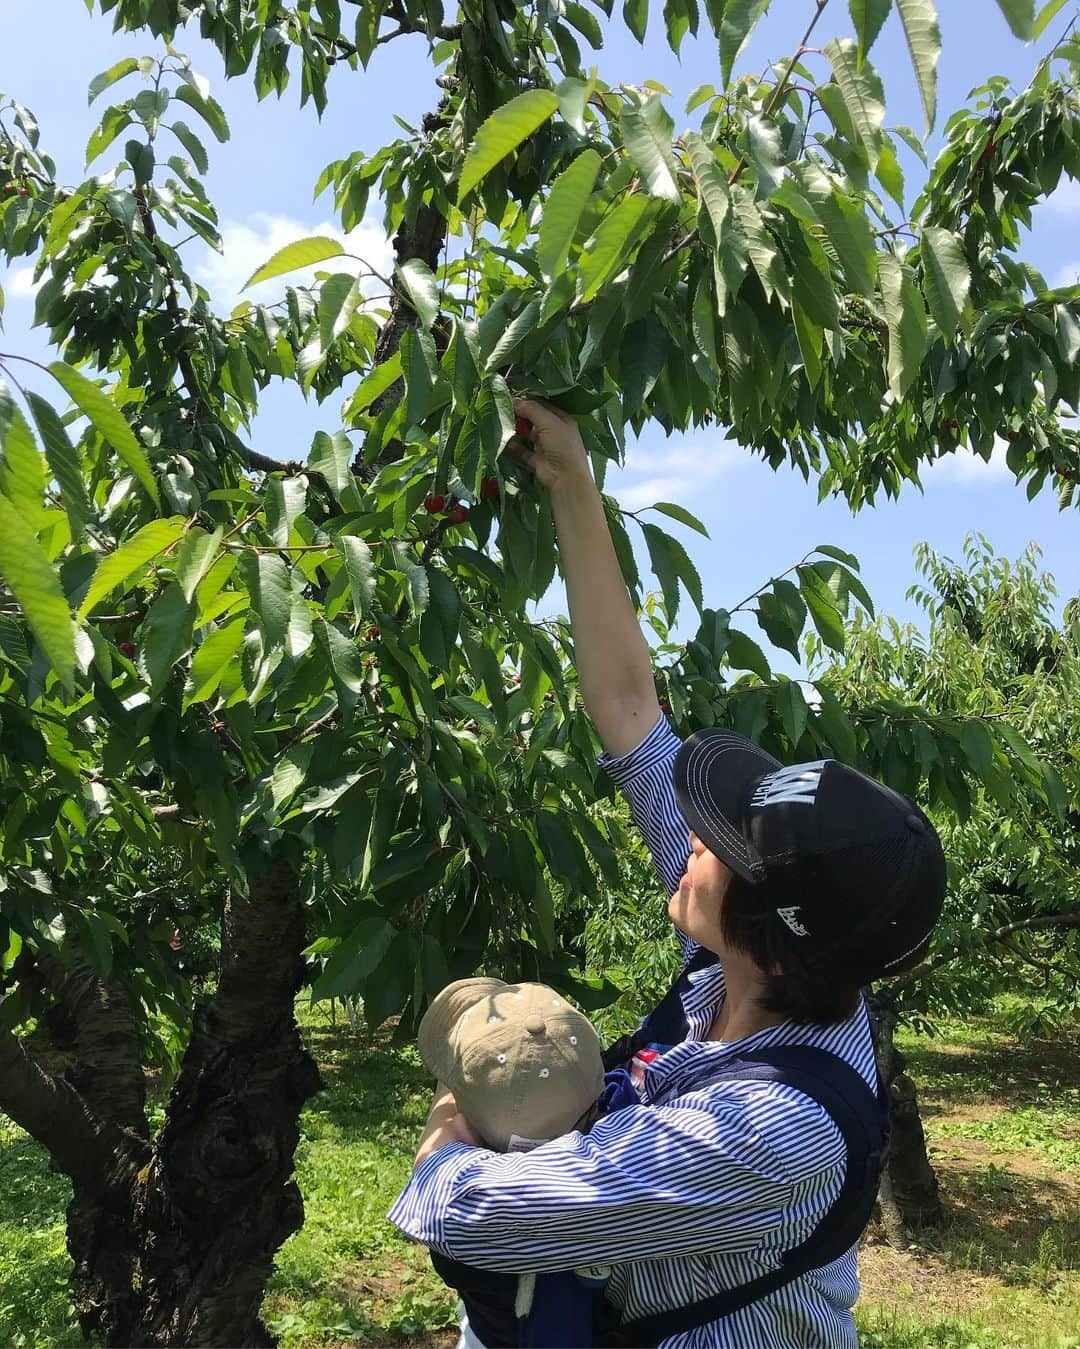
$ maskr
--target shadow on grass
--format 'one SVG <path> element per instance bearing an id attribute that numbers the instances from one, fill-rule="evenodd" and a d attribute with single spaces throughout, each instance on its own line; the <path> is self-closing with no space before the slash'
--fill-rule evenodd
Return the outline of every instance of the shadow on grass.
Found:
<path id="1" fill-rule="evenodd" d="M 993 1274 L 1007 1284 L 1050 1289 L 1062 1275 L 1080 1270 L 1080 1212 L 1077 1186 L 1045 1175 L 1032 1176 L 992 1163 L 976 1168 L 950 1171 L 939 1163 L 938 1170 L 946 1205 L 946 1225 L 919 1233 L 918 1246 L 956 1269 L 982 1275 Z"/>
<path id="2" fill-rule="evenodd" d="M 998 1105 L 1010 1107 L 1038 1104 L 1046 1100 L 1047 1091 L 1080 1091 L 1080 1054 L 1076 1046 L 1036 1040 L 1024 1042 L 989 1034 L 978 1043 L 953 1045 L 939 1039 L 905 1037 L 900 1046 L 907 1061 L 907 1069 L 921 1091 L 935 1098 L 919 1109 L 928 1118 L 945 1108 L 970 1103 L 974 1095 L 982 1094 Z"/>

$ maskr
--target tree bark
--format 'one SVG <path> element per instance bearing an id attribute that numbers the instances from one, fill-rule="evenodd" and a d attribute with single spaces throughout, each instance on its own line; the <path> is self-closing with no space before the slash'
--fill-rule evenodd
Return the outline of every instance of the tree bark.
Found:
<path id="1" fill-rule="evenodd" d="M 99 980 L 84 966 L 42 958 L 38 965 L 58 1002 L 75 1018 L 74 1058 L 63 1077 L 45 1072 L 21 1039 L 0 1027 L 0 1107 L 48 1149 L 55 1164 L 72 1178 L 74 1196 L 68 1211 L 68 1247 L 74 1262 L 72 1297 L 83 1331 L 107 1346 L 263 1346 L 275 1342 L 258 1315 L 267 1280 L 282 1242 L 303 1224 L 303 1202 L 292 1176 L 302 1106 L 322 1085 L 315 1063 L 304 1049 L 294 1017 L 294 1001 L 303 978 L 304 911 L 296 873 L 285 861 L 274 861 L 250 885 L 250 895 L 231 894 L 225 903 L 218 991 L 196 1014 L 192 1034 L 159 1136 L 149 1142 L 134 1005 L 119 983 Z"/>
<path id="2" fill-rule="evenodd" d="M 906 1062 L 894 1043 L 897 1014 L 896 1001 L 889 990 L 882 988 L 868 994 L 878 1068 L 889 1092 L 892 1114 L 892 1131 L 887 1165 L 879 1193 L 879 1207 L 890 1245 L 907 1245 L 907 1229 L 940 1225 L 944 1217 L 937 1179 L 927 1156 L 925 1135 L 919 1113 L 916 1085 L 904 1071 Z"/>
<path id="3" fill-rule="evenodd" d="M 304 1048 L 294 1018 L 294 1002 L 303 978 L 304 911 L 294 870 L 279 860 L 251 885 L 251 896 L 229 895 L 224 916 L 219 987 L 212 1001 L 197 1010 L 192 1037 L 169 1102 L 165 1125 L 158 1137 L 136 1218 L 141 1234 L 142 1307 L 130 1342 L 139 1345 L 261 1346 L 275 1343 L 258 1312 L 278 1248 L 303 1222 L 303 1201 L 292 1176 L 302 1106 L 322 1085 L 316 1065 Z"/>

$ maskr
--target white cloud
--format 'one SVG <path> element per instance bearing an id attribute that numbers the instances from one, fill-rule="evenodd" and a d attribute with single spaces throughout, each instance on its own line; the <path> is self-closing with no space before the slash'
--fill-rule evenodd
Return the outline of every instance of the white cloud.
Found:
<path id="1" fill-rule="evenodd" d="M 1043 204 L 1047 210 L 1055 214 L 1074 216 L 1080 216 L 1080 180 L 1063 176 L 1058 186 L 1045 200 Z"/>
<path id="2" fill-rule="evenodd" d="M 248 278 L 276 252 L 296 240 L 313 236 L 325 236 L 341 241 L 352 257 L 332 258 L 318 265 L 318 270 L 342 271 L 359 274 L 367 267 L 386 276 L 393 268 L 393 246 L 380 226 L 373 221 L 365 220 L 346 236 L 330 221 L 310 223 L 287 216 L 259 211 L 252 214 L 246 221 L 225 220 L 221 228 L 223 251 L 220 255 L 207 247 L 203 259 L 192 268 L 193 276 L 209 291 L 216 308 L 230 310 L 243 300 L 258 302 L 273 301 L 280 298 L 286 285 L 308 285 L 313 281 L 316 267 L 306 268 L 270 280 L 241 293 Z M 367 294 L 385 293 L 385 288 L 378 279 L 367 278 L 363 287 Z"/>
<path id="3" fill-rule="evenodd" d="M 925 483 L 938 482 L 956 484 L 992 484 L 1015 478 L 1006 461 L 1008 447 L 1005 441 L 996 439 L 988 462 L 971 450 L 963 448 L 941 458 L 922 471 L 921 475 Z"/>
<path id="4" fill-rule="evenodd" d="M 26 298 L 33 297 L 37 292 L 41 282 L 34 282 L 34 266 L 22 266 L 11 271 L 7 289 L 12 298 Z"/>
<path id="5" fill-rule="evenodd" d="M 639 444 L 628 447 L 625 468 L 612 472 L 608 480 L 609 488 L 625 509 L 636 510 L 659 501 L 669 501 L 691 507 L 703 484 L 713 481 L 738 463 L 744 452 L 734 445 L 718 437 L 709 441 L 688 441 L 650 445 Z M 647 476 L 634 481 L 640 473 Z"/>

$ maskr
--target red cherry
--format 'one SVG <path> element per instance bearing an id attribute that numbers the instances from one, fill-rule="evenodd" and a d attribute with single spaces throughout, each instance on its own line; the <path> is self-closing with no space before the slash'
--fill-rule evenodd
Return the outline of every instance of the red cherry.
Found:
<path id="1" fill-rule="evenodd" d="M 25 187 L 20 187 L 18 190 L 18 194 L 23 197 L 29 196 L 29 189 Z"/>
<path id="2" fill-rule="evenodd" d="M 133 659 L 136 654 L 136 648 L 134 644 L 130 642 L 120 642 L 119 649 L 128 659 Z"/>
<path id="3" fill-rule="evenodd" d="M 369 640 L 374 640 L 379 637 L 380 633 L 379 626 L 373 625 L 369 628 L 367 636 Z"/>
<path id="4" fill-rule="evenodd" d="M 672 710 L 669 701 L 664 700 L 659 703 L 662 712 L 666 715 L 670 715 Z"/>
<path id="5" fill-rule="evenodd" d="M 947 428 L 954 430 L 959 429 L 961 424 L 959 420 L 955 418 L 951 418 L 946 422 Z"/>
<path id="6" fill-rule="evenodd" d="M 469 512 L 466 506 L 459 504 L 449 509 L 446 513 L 447 522 L 452 525 L 460 525 L 466 522 L 469 518 Z"/>
<path id="7" fill-rule="evenodd" d="M 1016 442 L 1020 440 L 1021 436 L 1019 432 L 1015 431 L 1010 431 L 1006 433 L 1006 439 L 1011 442 Z"/>
<path id="8" fill-rule="evenodd" d="M 436 515 L 441 513 L 445 507 L 446 499 L 444 495 L 440 494 L 429 494 L 425 497 L 424 504 L 424 508 L 429 514 Z"/>
<path id="9" fill-rule="evenodd" d="M 500 484 L 497 476 L 486 476 L 481 480 L 479 495 L 481 500 L 486 500 L 497 499 L 500 494 Z"/>
<path id="10" fill-rule="evenodd" d="M 523 416 L 519 415 L 515 417 L 515 434 L 520 437 L 527 439 L 531 439 L 534 434 L 534 428 L 532 422 Z"/>
<path id="11" fill-rule="evenodd" d="M 994 154 L 996 146 L 996 142 L 992 139 L 988 141 L 982 155 L 983 160 L 989 160 Z"/>

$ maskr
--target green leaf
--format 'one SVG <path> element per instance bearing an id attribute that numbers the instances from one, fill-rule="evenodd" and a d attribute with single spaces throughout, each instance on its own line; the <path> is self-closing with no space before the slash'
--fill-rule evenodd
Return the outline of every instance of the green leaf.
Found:
<path id="1" fill-rule="evenodd" d="M 774 698 L 793 752 L 795 750 L 808 722 L 809 709 L 800 684 L 791 679 L 778 685 L 774 692 Z"/>
<path id="2" fill-rule="evenodd" d="M 185 693 L 183 704 L 185 709 L 195 703 L 209 700 L 215 693 L 226 671 L 236 658 L 244 641 L 245 631 L 245 617 L 241 615 L 234 618 L 225 625 L 212 630 L 196 651 L 191 663 L 188 689 Z"/>
<path id="3" fill-rule="evenodd" d="M 307 482 L 303 476 L 282 476 L 274 475 L 267 479 L 265 490 L 265 507 L 267 530 L 273 542 L 281 547 L 288 543 L 293 524 L 306 508 Z"/>
<path id="4" fill-rule="evenodd" d="M 812 551 L 826 556 L 842 563 L 846 566 L 858 570 L 860 565 L 857 557 L 853 554 L 847 552 L 834 545 L 817 545 Z"/>
<path id="5" fill-rule="evenodd" d="M 534 89 L 520 94 L 497 109 L 481 125 L 465 157 L 458 189 L 458 203 L 512 151 L 549 119 L 558 107 L 558 99 L 554 91 Z"/>
<path id="6" fill-rule="evenodd" d="M 0 416 L 0 423 L 7 422 L 0 455 L 0 490 L 28 523 L 35 529 L 43 512 L 46 481 L 45 462 L 30 427 L 18 406 L 9 399 L 4 388 L 0 385 L 0 402 L 6 405 L 7 417 Z"/>
<path id="7" fill-rule="evenodd" d="M 229 138 L 229 129 L 223 109 L 209 94 L 205 94 L 191 84 L 181 84 L 173 90 L 173 97 L 186 104 L 199 114 L 220 143 L 225 143 Z"/>
<path id="8" fill-rule="evenodd" d="M 814 625 L 825 644 L 835 650 L 842 653 L 844 649 L 844 634 L 842 618 L 826 582 L 812 567 L 799 567 L 797 571 L 800 591 Z"/>
<path id="9" fill-rule="evenodd" d="M 345 937 L 329 958 L 322 972 L 312 985 L 311 998 L 316 1001 L 333 997 L 356 996 L 366 978 L 374 971 L 388 951 L 397 931 L 381 917 L 373 916 L 364 919 Z"/>
<path id="10" fill-rule="evenodd" d="M 681 544 L 655 526 L 645 523 L 642 527 L 649 553 L 651 565 L 660 584 L 669 623 L 673 623 L 678 610 L 679 600 L 679 590 L 678 581 L 682 581 L 699 611 L 702 607 L 702 595 L 700 579 Z"/>
<path id="11" fill-rule="evenodd" d="M 958 236 L 951 231 L 937 226 L 925 225 L 922 230 L 920 249 L 926 294 L 930 309 L 939 328 L 948 335 L 952 335 L 960 324 L 971 285 L 971 276 Z"/>
<path id="12" fill-rule="evenodd" d="M 586 244 L 581 258 L 577 298 L 582 304 L 591 300 L 608 280 L 627 264 L 632 246 L 643 231 L 649 216 L 650 199 L 641 193 L 625 197 L 607 214 Z"/>
<path id="13" fill-rule="evenodd" d="M 962 722 L 959 737 L 961 746 L 974 772 L 979 778 L 985 780 L 994 772 L 994 745 L 993 740 L 985 724 L 981 720 L 973 719 Z"/>
<path id="14" fill-rule="evenodd" d="M 888 373 L 890 389 L 898 397 L 903 397 L 917 374 L 926 352 L 927 324 L 923 298 L 916 285 L 911 268 L 891 253 L 885 251 L 879 260 L 879 277 L 884 308 L 889 334 Z"/>
<path id="15" fill-rule="evenodd" d="M 784 174 L 783 151 L 780 130 L 776 123 L 757 114 L 747 121 L 748 156 L 756 171 L 758 199 L 772 194 L 782 181 Z"/>
<path id="16" fill-rule="evenodd" d="M 849 8 L 858 41 L 858 61 L 862 62 L 873 45 L 892 6 L 892 0 L 849 0 Z"/>
<path id="17" fill-rule="evenodd" d="M 804 182 L 815 210 L 838 257 L 848 283 L 854 291 L 869 298 L 875 297 L 876 250 L 874 237 L 861 204 L 838 190 L 819 167 L 811 162 L 804 167 Z"/>
<path id="18" fill-rule="evenodd" d="M 343 255 L 344 249 L 339 242 L 324 236 L 312 236 L 291 243 L 278 250 L 272 257 L 252 274 L 242 289 L 247 289 L 258 283 L 299 268 L 307 267 L 324 260 Z"/>
<path id="19" fill-rule="evenodd" d="M 239 555 L 236 574 L 249 595 L 251 609 L 258 619 L 264 636 L 267 650 L 273 650 L 284 645 L 292 608 L 292 591 L 289 569 L 280 556 L 248 549 Z"/>
<path id="20" fill-rule="evenodd" d="M 758 644 L 741 631 L 730 629 L 725 654 L 730 664 L 737 669 L 748 669 L 759 675 L 764 682 L 772 679 L 772 673 L 768 661 Z"/>
<path id="21" fill-rule="evenodd" d="M 319 299 L 319 320 L 320 342 L 324 349 L 328 349 L 347 328 L 364 296 L 357 278 L 347 273 L 338 273 L 327 278 L 322 284 Z"/>
<path id="22" fill-rule="evenodd" d="M 337 627 L 318 615 L 313 629 L 316 641 L 328 661 L 332 678 L 339 691 L 339 697 L 344 693 L 357 695 L 364 690 L 364 673 L 359 651 L 353 640 Z"/>
<path id="23" fill-rule="evenodd" d="M 516 315 L 504 331 L 488 356 L 485 365 L 485 371 L 496 371 L 510 363 L 509 359 L 519 346 L 535 329 L 539 323 L 540 300 L 535 296 L 525 306 L 520 313 Z"/>
<path id="24" fill-rule="evenodd" d="M 642 43 L 647 29 L 649 4 L 647 0 L 624 0 L 623 9 L 623 18 L 630 30 L 640 43 Z"/>
<path id="25" fill-rule="evenodd" d="M 374 366 L 357 387 L 349 404 L 350 414 L 354 416 L 366 410 L 374 402 L 402 376 L 401 354 L 398 350 L 386 360 Z"/>
<path id="26" fill-rule="evenodd" d="M 768 5 L 769 0 L 729 0 L 724 6 L 718 34 L 721 61 L 722 81 L 726 87 L 729 83 L 732 68 L 749 42 L 753 29 Z"/>
<path id="27" fill-rule="evenodd" d="M 587 863 L 580 845 L 562 816 L 549 811 L 540 811 L 536 817 L 537 837 L 546 862 L 553 875 L 569 887 L 571 893 L 580 893 L 586 884 Z"/>
<path id="28" fill-rule="evenodd" d="M 842 761 L 851 764 L 855 763 L 858 753 L 857 739 L 854 728 L 847 714 L 835 696 L 829 689 L 818 686 L 818 695 L 820 706 L 817 716 L 818 728 L 823 731 L 835 756 Z"/>
<path id="29" fill-rule="evenodd" d="M 158 486 L 145 453 L 120 410 L 105 393 L 73 367 L 61 361 L 54 361 L 47 367 L 79 408 L 89 419 L 96 430 L 130 468 L 156 506 L 160 506 Z"/>
<path id="30" fill-rule="evenodd" d="M 199 584 L 212 564 L 223 536 L 223 528 L 219 526 L 211 534 L 198 527 L 191 527 L 181 540 L 176 552 L 175 573 L 185 599 L 192 600 Z"/>
<path id="31" fill-rule="evenodd" d="M 89 511 L 79 452 L 71 441 L 60 417 L 48 402 L 34 392 L 28 392 L 27 399 L 39 433 L 42 439 L 49 468 L 60 489 L 61 497 L 70 523 L 73 540 L 81 537 Z"/>
<path id="32" fill-rule="evenodd" d="M 99 560 L 86 595 L 78 611 L 80 619 L 86 616 L 104 597 L 122 586 L 145 567 L 148 563 L 179 540 L 187 527 L 187 522 L 183 516 L 151 520 L 113 552 L 103 555 Z"/>
<path id="33" fill-rule="evenodd" d="M 936 116 L 936 67 L 941 51 L 941 44 L 936 7 L 932 0 L 896 0 L 919 90 L 928 132 L 933 128 Z"/>
<path id="34" fill-rule="evenodd" d="M 201 174 L 206 174 L 209 167 L 209 159 L 205 148 L 200 140 L 190 128 L 183 121 L 174 121 L 170 127 L 190 156 L 192 161 L 197 169 Z"/>
<path id="35" fill-rule="evenodd" d="M 1047 0 L 1047 2 L 1039 12 L 1033 27 L 1033 38 L 1037 40 L 1057 15 L 1064 7 L 1068 0 Z"/>
<path id="36" fill-rule="evenodd" d="M 429 664 L 435 670 L 446 672 L 450 669 L 451 654 L 457 641 L 462 607 L 461 598 L 453 582 L 447 574 L 435 568 L 428 568 L 429 603 L 420 620 L 419 638 L 421 650 Z"/>
<path id="37" fill-rule="evenodd" d="M 73 690 L 74 666 L 75 628 L 70 610 L 58 577 L 30 526 L 19 512 L 4 496 L 0 496 L 0 573 L 12 591 L 42 651 L 68 692 Z"/>
<path id="38" fill-rule="evenodd" d="M 1013 34 L 1022 41 L 1028 42 L 1035 38 L 1035 0 L 997 0 L 999 8 L 1004 15 Z"/>
<path id="39" fill-rule="evenodd" d="M 542 213 L 536 250 L 537 261 L 546 278 L 554 278 L 564 266 L 584 209 L 590 198 L 602 161 L 597 151 L 588 147 L 554 181 Z"/>
<path id="40" fill-rule="evenodd" d="M 123 78 L 139 69 L 139 61 L 132 56 L 121 60 L 105 71 L 97 75 L 90 83 L 88 91 L 88 105 L 92 104 L 103 91 Z"/>
<path id="41" fill-rule="evenodd" d="M 156 694 L 166 682 L 173 666 L 191 646 L 194 607 L 177 582 L 169 584 L 150 607 L 139 631 L 139 647 L 136 658 L 137 667 L 149 685 L 151 694 Z"/>
<path id="42" fill-rule="evenodd" d="M 885 113 L 884 94 L 879 74 L 868 61 L 861 60 L 855 43 L 849 38 L 837 38 L 829 41 L 824 50 L 832 66 L 835 78 L 857 135 L 865 150 L 871 172 L 877 167 L 882 138 L 881 131 Z"/>
<path id="43" fill-rule="evenodd" d="M 693 515 L 683 507 L 673 503 L 660 502 L 654 504 L 649 508 L 657 511 L 686 525 L 706 538 L 710 538 L 708 532 L 704 525 Z"/>
<path id="44" fill-rule="evenodd" d="M 584 136 L 586 131 L 585 110 L 594 86 L 593 81 L 567 77 L 558 84 L 555 91 L 559 102 L 560 115 L 578 134 Z"/>
<path id="45" fill-rule="evenodd" d="M 675 201 L 679 200 L 678 169 L 672 147 L 673 122 L 658 96 L 652 95 L 639 107 L 625 105 L 620 113 L 619 124 L 623 142 L 652 196 Z"/>
<path id="46" fill-rule="evenodd" d="M 351 443 L 345 431 L 338 431 L 332 436 L 320 431 L 315 434 L 307 465 L 309 471 L 322 474 L 336 498 L 340 499 L 343 492 L 353 485 L 351 463 L 353 452 Z"/>
<path id="47" fill-rule="evenodd" d="M 806 606 L 796 586 L 787 580 L 779 579 L 773 582 L 772 590 L 764 592 L 758 597 L 757 620 L 771 642 L 779 648 L 789 651 L 797 660 L 801 658 L 798 644 L 807 616 Z"/>
<path id="48" fill-rule="evenodd" d="M 375 593 L 376 573 L 371 551 L 364 540 L 353 535 L 343 534 L 337 537 L 335 542 L 344 559 L 344 563 L 357 619 L 368 613 Z"/>
<path id="49" fill-rule="evenodd" d="M 684 138 L 689 152 L 692 168 L 701 200 L 707 211 L 717 239 L 722 239 L 726 221 L 731 209 L 730 192 L 726 177 L 708 143 L 698 133 L 690 132 Z"/>
<path id="50" fill-rule="evenodd" d="M 403 286 L 409 300 L 421 321 L 422 327 L 426 330 L 430 329 L 439 311 L 439 295 L 437 282 L 430 268 L 420 258 L 411 258 L 398 268 L 396 274 Z"/>

